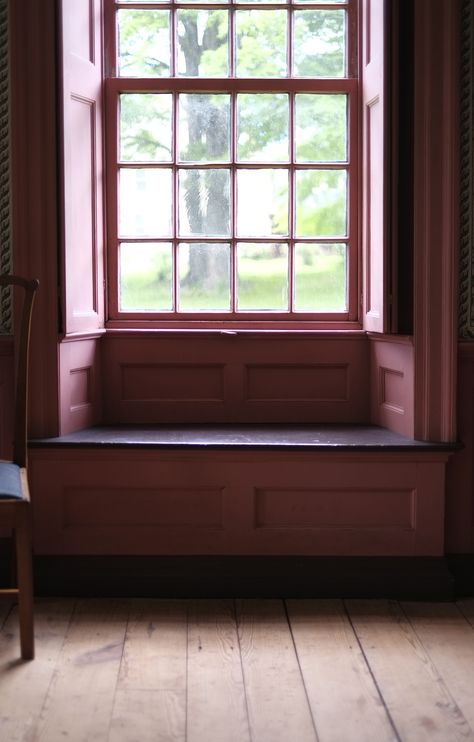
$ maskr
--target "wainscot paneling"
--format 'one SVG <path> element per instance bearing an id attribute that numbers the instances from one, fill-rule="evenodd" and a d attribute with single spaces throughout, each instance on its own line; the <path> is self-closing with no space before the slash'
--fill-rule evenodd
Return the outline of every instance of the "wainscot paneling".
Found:
<path id="1" fill-rule="evenodd" d="M 371 421 L 375 424 L 385 427 L 408 437 L 414 437 L 414 370 L 413 347 L 412 339 L 399 336 L 371 336 L 369 340 L 370 344 L 371 382 Z"/>
<path id="2" fill-rule="evenodd" d="M 187 333 L 108 332 L 103 340 L 104 384 L 104 419 L 111 423 L 211 422 L 325 422 L 366 423 L 369 418 L 369 392 L 367 381 L 369 371 L 368 342 L 365 335 L 354 333 L 350 335 L 297 333 L 286 335 L 278 333 Z"/>
<path id="3" fill-rule="evenodd" d="M 444 554 L 444 474 L 447 452 L 284 452 L 199 450 L 183 451 L 97 448 L 61 449 L 35 447 L 30 450 L 30 468 L 34 491 L 35 550 L 37 554 L 155 555 L 172 554 L 338 555 L 437 556 Z"/>
<path id="4" fill-rule="evenodd" d="M 60 379 L 60 430 L 63 435 L 99 423 L 101 414 L 100 365 L 99 338 L 67 339 L 59 345 Z"/>
<path id="5" fill-rule="evenodd" d="M 10 458 L 12 454 L 11 437 L 11 431 L 13 428 L 13 341 L 11 337 L 2 337 L 0 340 L 0 408 L 1 412 L 0 421 L 0 458 Z"/>

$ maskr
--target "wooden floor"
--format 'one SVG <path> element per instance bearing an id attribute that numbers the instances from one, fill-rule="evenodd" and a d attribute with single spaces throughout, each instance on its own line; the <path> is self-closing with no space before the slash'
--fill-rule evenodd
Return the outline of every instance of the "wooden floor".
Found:
<path id="1" fill-rule="evenodd" d="M 0 739 L 4 742 L 28 741 L 141 742 L 326 742 L 406 740 L 429 741 L 474 740 L 474 600 L 451 604 L 401 603 L 385 601 L 269 600 L 176 601 L 156 600 L 51 600 L 36 602 L 37 659 L 30 663 L 18 660 L 17 610 L 0 603 Z"/>

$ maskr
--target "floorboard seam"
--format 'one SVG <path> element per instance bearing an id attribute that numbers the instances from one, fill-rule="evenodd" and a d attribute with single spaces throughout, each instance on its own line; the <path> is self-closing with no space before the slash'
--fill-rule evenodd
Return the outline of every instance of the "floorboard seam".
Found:
<path id="1" fill-rule="evenodd" d="M 395 735 L 398 742 L 403 742 L 403 740 L 399 733 L 392 716 L 383 696 L 382 692 L 360 640 L 353 622 L 345 600 L 343 600 L 342 603 L 347 617 L 362 655 L 369 671 L 382 704 Z"/>
<path id="2" fill-rule="evenodd" d="M 316 741 L 319 742 L 319 736 L 308 693 L 304 676 L 300 662 L 300 660 L 295 640 L 293 632 L 289 615 L 287 603 L 286 599 L 283 599 L 283 606 L 285 613 L 287 622 L 291 637 L 296 658 L 300 674 L 301 679 L 303 686 L 309 710 L 311 717 L 313 728 L 315 733 Z"/>

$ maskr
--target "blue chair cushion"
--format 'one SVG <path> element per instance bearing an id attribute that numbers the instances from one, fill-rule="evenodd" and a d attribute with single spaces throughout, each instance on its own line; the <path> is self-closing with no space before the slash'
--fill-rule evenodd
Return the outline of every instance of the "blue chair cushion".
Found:
<path id="1" fill-rule="evenodd" d="M 13 463 L 0 461 L 0 500 L 13 498 L 18 499 L 23 499 L 20 475 L 20 467 Z"/>

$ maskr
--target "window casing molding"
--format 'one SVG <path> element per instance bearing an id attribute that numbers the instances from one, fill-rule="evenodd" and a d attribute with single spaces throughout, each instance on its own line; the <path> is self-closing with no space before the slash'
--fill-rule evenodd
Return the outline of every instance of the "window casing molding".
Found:
<path id="1" fill-rule="evenodd" d="M 109 278 L 107 327 L 128 329 L 221 329 L 226 326 L 237 330 L 268 329 L 296 330 L 339 329 L 343 330 L 360 329 L 359 228 L 359 211 L 358 196 L 359 144 L 357 24 L 357 2 L 350 0 L 344 7 L 347 14 L 347 39 L 348 45 L 347 76 L 330 80 L 322 78 L 218 78 L 214 79 L 178 77 L 166 78 L 128 78 L 115 76 L 116 40 L 115 16 L 116 8 L 114 0 L 105 0 L 106 42 L 106 68 L 109 74 L 106 80 L 106 116 L 108 177 L 108 256 Z M 335 313 L 325 312 L 279 311 L 197 312 L 151 312 L 119 310 L 119 268 L 118 247 L 120 240 L 117 232 L 118 176 L 118 100 L 120 92 L 198 92 L 199 90 L 221 92 L 289 92 L 291 96 L 298 92 L 345 92 L 348 97 L 348 143 L 351 149 L 347 170 L 349 179 L 347 210 L 348 229 L 344 241 L 348 246 L 348 271 L 347 290 L 348 310 Z M 290 244 L 311 239 L 294 235 L 291 227 L 289 237 L 280 239 Z M 295 162 L 292 155 L 288 163 L 281 163 L 280 167 L 299 169 L 304 166 Z M 231 158 L 237 170 L 246 168 L 247 164 Z M 173 236 L 174 251 L 178 242 L 186 242 L 186 237 Z M 235 280 L 235 267 L 233 258 L 231 272 L 231 285 Z M 240 9 L 242 4 L 224 4 L 227 8 Z M 233 231 L 230 236 L 230 242 L 238 242 L 239 238 Z M 322 242 L 337 241 L 335 237 L 323 238 Z M 342 163 L 333 163 L 329 167 L 347 167 Z M 183 163 L 177 161 L 173 168 L 183 168 Z M 332 4 L 326 7 L 337 10 L 339 6 Z M 260 239 L 271 243 L 271 236 Z M 301 3 L 290 7 L 300 9 Z M 315 237 L 310 240 L 316 243 L 320 238 Z M 293 289 L 289 286 L 290 297 Z"/>

